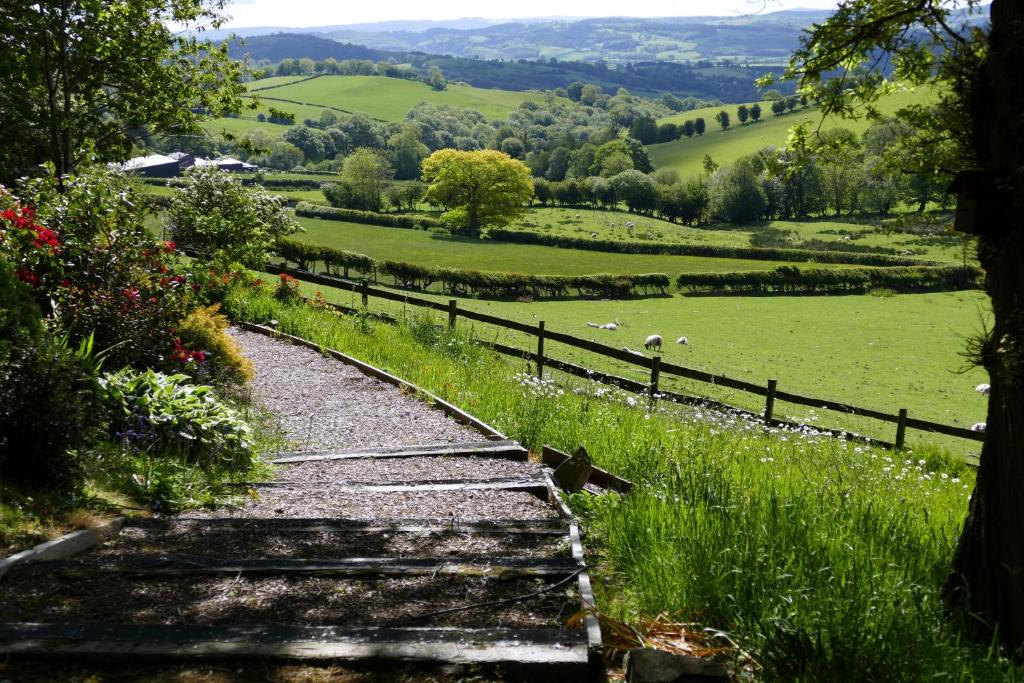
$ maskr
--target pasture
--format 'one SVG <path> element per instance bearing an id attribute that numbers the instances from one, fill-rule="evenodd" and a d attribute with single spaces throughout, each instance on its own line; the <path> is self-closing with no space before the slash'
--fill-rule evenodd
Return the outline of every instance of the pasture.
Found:
<path id="1" fill-rule="evenodd" d="M 256 128 L 280 132 L 284 128 L 277 124 L 258 122 L 256 112 L 268 113 L 270 107 L 295 114 L 297 124 L 308 118 L 318 119 L 325 108 L 363 114 L 382 121 L 401 122 L 410 109 L 421 102 L 474 109 L 489 119 L 502 118 L 525 101 L 543 101 L 545 96 L 539 93 L 476 88 L 471 86 L 451 84 L 443 91 L 438 91 L 423 82 L 376 76 L 323 76 L 305 81 L 294 77 L 278 77 L 252 82 L 251 87 L 261 89 L 253 93 L 261 103 L 257 110 L 244 109 L 240 118 L 219 118 L 203 123 L 207 131 L 240 134 Z"/>
<path id="2" fill-rule="evenodd" d="M 434 266 L 452 267 L 485 271 L 572 275 L 579 274 L 612 273 L 616 274 L 661 272 L 674 276 L 682 272 L 708 272 L 765 270 L 785 264 L 781 262 L 668 255 L 622 254 L 531 245 L 525 245 L 454 236 L 447 233 L 375 226 L 302 217 L 297 220 L 306 231 L 295 236 L 299 240 L 365 254 L 377 258 Z"/>
<path id="3" fill-rule="evenodd" d="M 658 121 L 678 123 L 701 116 L 706 120 L 707 131 L 703 136 L 685 137 L 675 141 L 647 146 L 649 157 L 656 168 L 674 168 L 684 177 L 703 175 L 703 159 L 707 154 L 719 165 L 731 164 L 739 158 L 768 146 L 783 147 L 786 143 L 790 128 L 801 123 L 810 123 L 813 131 L 818 126 L 822 130 L 839 127 L 845 127 L 860 134 L 871 125 L 867 119 L 846 120 L 830 117 L 823 121 L 817 107 L 800 108 L 781 116 L 773 116 L 767 103 L 760 103 L 763 111 L 760 122 L 738 125 L 736 114 L 737 104 L 730 104 L 684 112 Z M 891 115 L 910 104 L 920 104 L 923 100 L 921 91 L 908 91 L 885 96 L 877 103 L 880 114 Z M 713 116 L 723 109 L 730 114 L 734 125 L 724 132 Z"/>
<path id="4" fill-rule="evenodd" d="M 724 223 L 696 228 L 674 223 L 650 216 L 641 216 L 618 211 L 553 207 L 532 207 L 526 214 L 511 225 L 509 229 L 580 238 L 586 238 L 596 233 L 595 240 L 633 241 L 672 244 L 680 243 L 737 247 L 749 247 L 752 235 L 769 228 L 794 231 L 794 241 L 791 246 L 798 249 L 803 241 L 816 240 L 836 243 L 835 251 L 847 246 L 879 247 L 912 252 L 916 258 L 956 264 L 964 261 L 964 246 L 961 240 L 944 235 L 909 234 L 894 232 L 879 220 L 868 221 L 863 224 L 825 218 L 803 221 L 772 221 L 754 225 L 735 226 Z M 972 250 L 968 250 L 967 262 L 976 261 Z M 628 222 L 635 223 L 631 234 L 624 225 Z"/>
<path id="5" fill-rule="evenodd" d="M 699 297 L 679 295 L 628 300 L 494 301 L 458 298 L 459 307 L 529 324 L 544 320 L 548 329 L 614 346 L 643 351 L 643 341 L 650 333 L 664 336 L 663 361 L 761 384 L 777 378 L 781 390 L 892 413 L 907 407 L 910 416 L 967 428 L 985 419 L 986 401 L 973 387 L 987 380 L 983 370 L 969 366 L 963 355 L 969 338 L 979 332 L 989 315 L 987 296 L 977 291 L 883 296 L 837 296 Z M 828 427 L 842 427 L 891 442 L 895 429 L 892 424 L 777 402 L 775 414 Z M 648 370 L 549 341 L 545 349 L 550 356 L 639 381 L 647 381 Z M 705 396 L 759 412 L 764 406 L 762 397 L 690 380 L 662 377 L 662 386 L 672 391 Z M 533 348 L 533 337 L 477 322 L 464 321 L 460 325 L 472 326 L 478 336 L 520 348 Z M 980 444 L 910 430 L 907 443 L 913 447 L 933 443 L 961 455 L 977 453 Z M 358 307 L 360 298 L 353 292 L 303 284 L 306 295 L 321 291 L 329 302 Z M 371 311 L 418 314 L 422 309 L 371 298 Z M 594 329 L 586 325 L 618 321 L 616 331 Z M 688 337 L 687 346 L 674 344 L 679 335 Z M 445 302 L 450 296 L 417 294 Z"/>

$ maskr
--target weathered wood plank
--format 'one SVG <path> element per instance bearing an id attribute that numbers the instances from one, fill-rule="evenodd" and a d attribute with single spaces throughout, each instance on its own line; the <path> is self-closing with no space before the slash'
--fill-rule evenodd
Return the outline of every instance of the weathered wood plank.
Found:
<path id="1" fill-rule="evenodd" d="M 575 558 L 533 558 L 511 557 L 490 558 L 485 561 L 475 558 L 350 558 L 328 559 L 238 559 L 223 560 L 188 555 L 166 556 L 144 555 L 126 561 L 108 560 L 57 560 L 34 562 L 30 564 L 34 571 L 79 574 L 114 574 L 154 578 L 228 574 L 249 576 L 310 575 L 343 577 L 391 576 L 481 576 L 504 580 L 529 577 L 558 577 L 577 571 L 580 563 Z"/>
<path id="2" fill-rule="evenodd" d="M 238 485 L 256 488 L 327 488 L 338 493 L 436 493 L 454 491 L 520 491 L 533 493 L 546 498 L 546 480 L 539 478 L 497 478 L 489 480 L 433 480 L 417 481 L 389 484 L 361 484 L 344 481 L 306 482 L 288 482 L 282 481 L 251 483 L 242 483 Z"/>
<path id="3" fill-rule="evenodd" d="M 281 658 L 311 660 L 368 660 L 500 665 L 536 665 L 566 668 L 583 674 L 587 661 L 587 641 L 585 631 L 558 629 L 472 629 L 450 628 L 320 627 L 263 624 L 239 626 L 101 624 L 93 625 L 10 623 L 0 625 L 0 654 L 7 656 L 57 656 L 123 659 L 174 657 L 188 659 L 233 658 Z"/>
<path id="4" fill-rule="evenodd" d="M 224 518 L 169 519 L 165 518 L 134 518 L 125 525 L 142 528 L 163 529 L 176 525 L 185 524 L 197 527 L 197 533 L 203 528 L 263 529 L 301 533 L 326 531 L 367 533 L 371 532 L 394 533 L 447 533 L 549 535 L 564 535 L 569 532 L 564 520 L 462 520 L 455 518 L 413 518 L 385 523 L 370 520 L 334 518 Z"/>
<path id="5" fill-rule="evenodd" d="M 595 466 L 592 470 L 588 482 L 602 488 L 628 493 L 633 487 L 633 483 Z M 542 448 L 542 462 L 552 468 L 556 468 L 569 458 L 568 454 L 545 444 Z"/>

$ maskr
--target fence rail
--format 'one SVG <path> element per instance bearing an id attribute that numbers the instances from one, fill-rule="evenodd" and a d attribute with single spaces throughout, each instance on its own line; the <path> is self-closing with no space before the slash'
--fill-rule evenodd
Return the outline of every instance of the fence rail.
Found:
<path id="1" fill-rule="evenodd" d="M 371 286 L 364 280 L 359 282 L 333 276 L 268 265 L 266 271 L 275 274 L 286 273 L 301 281 L 347 290 L 360 294 L 363 309 L 368 310 L 370 296 L 377 298 L 448 313 L 448 326 L 453 329 L 460 317 L 537 337 L 537 352 L 481 340 L 475 341 L 505 355 L 523 358 L 536 364 L 540 375 L 547 368 L 621 388 L 634 393 L 647 394 L 679 402 L 731 410 L 762 418 L 768 423 L 793 427 L 808 427 L 853 439 L 868 440 L 861 435 L 847 431 L 800 424 L 775 418 L 775 402 L 779 401 L 879 420 L 897 425 L 895 439 L 892 443 L 870 438 L 872 443 L 897 449 L 904 448 L 907 428 L 974 441 L 984 441 L 984 434 L 965 428 L 909 417 L 905 407 L 893 414 L 830 400 L 808 397 L 777 389 L 777 380 L 770 379 L 763 385 L 662 361 L 660 356 L 646 357 L 604 344 L 546 328 L 544 321 L 532 325 L 458 307 L 457 299 L 443 303 Z M 766 397 L 764 412 L 759 415 L 712 399 L 684 395 L 660 389 L 659 384 L 662 375 L 675 376 Z M 636 366 L 650 371 L 650 381 L 645 383 L 577 365 L 547 356 L 544 350 L 545 341 L 556 342 Z M 395 321 L 391 316 L 379 315 L 383 320 Z M 351 307 L 337 306 L 347 312 L 354 312 Z"/>

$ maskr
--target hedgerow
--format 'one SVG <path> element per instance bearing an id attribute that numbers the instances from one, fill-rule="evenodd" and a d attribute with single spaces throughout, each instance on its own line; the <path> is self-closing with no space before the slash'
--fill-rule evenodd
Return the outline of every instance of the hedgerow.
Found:
<path id="1" fill-rule="evenodd" d="M 296 216 L 326 220 L 333 220 L 407 229 L 418 228 L 444 227 L 440 220 L 419 216 L 383 214 L 369 211 L 321 206 L 305 202 L 298 202 L 295 211 Z"/>
<path id="2" fill-rule="evenodd" d="M 455 295 L 503 298 L 524 296 L 537 297 L 563 297 L 572 295 L 617 298 L 654 294 L 666 294 L 671 282 L 668 275 L 661 273 L 617 275 L 613 274 L 601 274 L 569 276 L 487 272 L 454 268 L 434 267 L 387 260 L 378 260 L 362 254 L 286 239 L 279 243 L 277 250 L 278 255 L 304 270 L 311 270 L 317 262 L 322 263 L 329 274 L 347 278 L 355 273 L 375 279 L 379 276 L 392 277 L 396 286 L 404 288 L 424 289 L 436 283 L 440 284 L 443 292 Z"/>
<path id="3" fill-rule="evenodd" d="M 890 289 L 897 292 L 962 290 L 979 287 L 983 271 L 973 266 L 918 266 L 908 267 L 831 269 L 782 266 L 769 271 L 702 273 L 683 273 L 677 277 L 676 284 L 680 291 L 695 294 L 727 294 L 738 295 L 761 294 L 834 294 L 861 293 L 874 288 Z"/>
<path id="4" fill-rule="evenodd" d="M 650 242 L 615 240 L 598 240 L 562 235 L 550 235 L 532 232 L 495 229 L 488 232 L 487 236 L 496 241 L 631 254 L 681 255 L 739 259 L 830 263 L 886 267 L 932 265 L 933 263 L 910 258 L 871 253 L 858 253 L 804 249 L 763 248 L 691 244 L 662 244 Z"/>

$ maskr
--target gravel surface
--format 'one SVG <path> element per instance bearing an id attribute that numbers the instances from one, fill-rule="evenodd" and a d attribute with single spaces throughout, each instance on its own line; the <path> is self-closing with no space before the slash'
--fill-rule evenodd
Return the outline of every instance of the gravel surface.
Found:
<path id="1" fill-rule="evenodd" d="M 330 487 L 304 488 L 300 486 L 295 488 L 278 488 L 266 489 L 256 498 L 250 498 L 243 506 L 216 511 L 195 510 L 182 513 L 182 518 L 227 517 L 260 518 L 265 517 L 289 517 L 310 518 L 329 517 L 388 520 L 412 518 L 497 519 L 557 519 L 557 512 L 541 499 L 527 492 L 494 490 L 470 491 L 375 493 L 340 493 L 331 491 Z"/>
<path id="2" fill-rule="evenodd" d="M 526 627 L 557 626 L 579 608 L 573 582 L 525 603 L 464 611 L 408 622 L 411 617 L 450 607 L 510 598 L 535 592 L 558 580 L 529 579 L 498 581 L 475 577 L 399 578 L 359 581 L 321 577 L 190 577 L 186 580 L 162 579 L 139 580 L 124 576 L 92 575 L 68 577 L 26 569 L 11 572 L 0 584 L 0 622 L 45 622 L 181 624 L 257 623 L 316 625 L 378 625 L 388 623 L 428 626 L 495 627 Z"/>
<path id="3" fill-rule="evenodd" d="M 515 534 L 475 534 L 446 531 L 413 533 L 393 532 L 316 531 L 299 532 L 268 529 L 258 532 L 226 528 L 203 529 L 193 525 L 178 525 L 166 530 L 125 527 L 120 536 L 79 557 L 84 560 L 98 559 L 125 560 L 138 555 L 198 555 L 220 559 L 277 559 L 281 558 L 324 559 L 351 557 L 436 558 L 455 556 L 470 558 L 505 557 L 565 557 L 570 551 L 565 537 Z"/>
<path id="4" fill-rule="evenodd" d="M 369 458 L 317 461 L 280 465 L 274 482 L 319 482 L 342 481 L 357 483 L 390 483 L 406 481 L 458 479 L 525 478 L 539 477 L 544 470 L 537 464 L 502 458 L 492 458 L 477 456 L 456 457 L 450 456 L 435 457 Z"/>
<path id="5" fill-rule="evenodd" d="M 395 387 L 365 375 L 356 369 L 312 350 L 253 333 L 233 328 L 231 333 L 257 368 L 252 384 L 253 394 L 277 416 L 287 437 L 295 442 L 299 451 L 313 451 L 334 448 L 353 448 L 478 441 L 482 438 L 479 433 L 453 420 L 440 411 L 414 398 L 404 395 Z"/>

